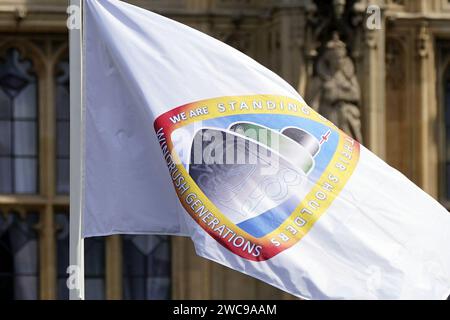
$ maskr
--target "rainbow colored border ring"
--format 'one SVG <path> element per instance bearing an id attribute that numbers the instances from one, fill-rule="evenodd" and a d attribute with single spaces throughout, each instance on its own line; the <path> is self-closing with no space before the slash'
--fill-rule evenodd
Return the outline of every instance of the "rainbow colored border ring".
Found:
<path id="1" fill-rule="evenodd" d="M 201 237 L 204 230 L 218 243 L 237 256 L 253 261 L 266 261 L 297 244 L 303 239 L 326 212 L 343 189 L 356 169 L 360 154 L 360 145 L 306 105 L 303 101 L 284 96 L 268 95 L 247 95 L 243 96 L 225 96 L 191 102 L 174 108 L 160 115 L 154 122 L 155 132 L 177 194 L 185 211 L 201 229 L 190 228 L 191 232 Z M 210 127 L 219 136 L 241 137 L 240 141 L 251 150 L 256 147 L 278 159 L 280 164 L 278 174 L 262 174 L 264 161 L 259 164 L 249 164 L 230 170 L 231 165 L 217 163 L 215 168 L 205 162 L 188 164 L 191 152 L 190 148 L 193 138 L 190 133 L 203 134 L 189 129 Z M 254 125 L 274 126 L 276 134 L 282 140 L 281 147 L 275 147 L 273 141 L 234 132 L 232 126 L 249 120 Z M 214 178 L 211 173 L 217 171 L 221 179 L 203 182 L 202 189 L 198 185 L 202 172 Z M 281 197 L 280 179 L 291 185 L 287 197 Z M 308 155 L 314 159 L 313 170 L 309 169 L 308 160 L 297 159 L 299 154 Z M 230 207 L 239 211 L 241 215 L 236 215 L 238 223 L 233 222 L 228 211 Z M 175 142 L 171 135 L 180 128 L 186 128 L 189 133 L 189 137 L 181 131 Z M 285 144 L 302 151 L 288 153 Z M 245 204 L 244 208 L 233 203 L 237 199 Z M 243 188 L 235 188 L 245 182 L 250 186 Z M 297 178 L 302 177 L 302 183 L 310 184 L 302 187 Z M 272 197 L 260 196 L 267 190 Z M 252 214 L 248 218 L 242 217 L 242 212 Z M 204 191 L 217 195 L 210 198 Z M 229 181 L 226 185 L 216 181 Z M 217 199 L 223 199 L 222 204 L 217 203 Z M 188 172 L 189 166 L 195 179 Z M 221 195 L 228 191 L 228 198 Z M 318 140 L 310 139 L 309 133 Z M 229 150 L 235 150 L 233 144 Z"/>

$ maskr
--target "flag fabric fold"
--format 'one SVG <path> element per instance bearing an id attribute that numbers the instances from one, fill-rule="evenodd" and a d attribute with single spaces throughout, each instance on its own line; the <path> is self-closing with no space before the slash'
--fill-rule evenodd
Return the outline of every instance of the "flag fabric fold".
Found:
<path id="1" fill-rule="evenodd" d="M 450 294 L 450 214 L 437 202 L 401 174 L 307 106 L 301 96 L 284 80 L 242 53 L 215 39 L 184 25 L 156 14 L 117 0 L 91 0 L 85 5 L 85 104 L 86 108 L 84 204 L 83 217 L 85 237 L 123 233 L 136 234 L 167 234 L 191 237 L 199 255 L 259 279 L 299 297 L 310 299 L 444 299 Z"/>

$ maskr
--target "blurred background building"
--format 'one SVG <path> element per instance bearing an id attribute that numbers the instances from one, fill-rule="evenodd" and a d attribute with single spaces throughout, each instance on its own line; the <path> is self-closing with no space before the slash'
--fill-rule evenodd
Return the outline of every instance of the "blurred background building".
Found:
<path id="1" fill-rule="evenodd" d="M 239 49 L 280 75 L 298 89 L 310 105 L 338 123 L 343 128 L 445 205 L 450 205 L 450 0 L 153 0 L 134 0 L 129 2 L 165 15 L 205 32 Z M 66 0 L 0 0 L 0 299 L 65 299 L 69 296 L 65 284 L 68 261 L 69 152 L 68 34 L 66 27 Z M 151 236 L 115 236 L 86 240 L 86 278 L 87 299 L 195 299 L 260 298 L 289 299 L 293 297 L 251 278 L 196 257 L 189 239 Z M 374 4 L 381 8 L 380 26 L 374 29 L 367 28 L 367 7 Z"/>

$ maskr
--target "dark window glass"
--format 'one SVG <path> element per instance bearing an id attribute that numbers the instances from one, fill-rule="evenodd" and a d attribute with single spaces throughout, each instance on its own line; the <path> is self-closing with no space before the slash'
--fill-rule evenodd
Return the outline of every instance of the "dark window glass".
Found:
<path id="1" fill-rule="evenodd" d="M 38 223 L 39 214 L 33 213 L 27 213 L 24 217 L 16 214 L 0 212 L 0 300 L 34 300 L 38 298 L 38 292 L 39 280 L 38 276 L 39 264 L 38 235 L 35 227 Z"/>
<path id="2" fill-rule="evenodd" d="M 69 80 L 69 64 L 66 60 L 57 64 L 56 87 L 55 95 L 56 111 L 56 189 L 58 194 L 69 194 L 69 162 L 70 136 L 70 120 L 69 113 L 70 115 Z"/>
<path id="3" fill-rule="evenodd" d="M 126 299 L 152 300 L 159 299 L 170 299 L 171 291 L 171 287 L 170 238 L 166 236 L 134 236 L 128 235 L 123 237 L 123 298 Z"/>
<path id="4" fill-rule="evenodd" d="M 31 62 L 22 58 L 18 50 L 10 48 L 7 52 L 5 57 L 0 58 L 0 193 L 34 194 L 38 192 L 38 149 L 37 104 L 37 81 L 32 69 Z"/>

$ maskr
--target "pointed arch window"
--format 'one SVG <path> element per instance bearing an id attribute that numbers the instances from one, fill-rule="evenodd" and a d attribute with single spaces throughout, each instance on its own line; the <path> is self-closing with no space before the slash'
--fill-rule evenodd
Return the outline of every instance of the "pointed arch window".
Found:
<path id="1" fill-rule="evenodd" d="M 33 194 L 38 193 L 38 129 L 37 119 L 38 115 L 37 108 L 37 81 L 31 61 L 23 59 L 18 49 L 9 49 L 4 56 L 0 58 L 0 193 L 7 194 Z"/>

